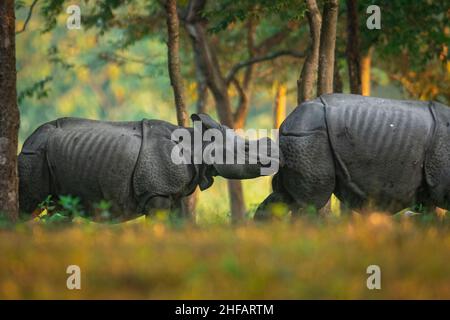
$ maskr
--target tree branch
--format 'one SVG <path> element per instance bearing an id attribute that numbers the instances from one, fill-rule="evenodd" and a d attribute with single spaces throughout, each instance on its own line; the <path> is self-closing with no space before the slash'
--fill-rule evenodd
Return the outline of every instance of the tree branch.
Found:
<path id="1" fill-rule="evenodd" d="M 235 77 L 233 81 L 240 95 L 238 105 L 233 115 L 234 118 L 235 128 L 242 128 L 244 127 L 248 112 L 251 96 L 252 96 L 253 86 L 254 64 L 252 64 L 245 68 L 245 73 L 243 79 L 243 83 L 241 87 L 239 83 Z M 247 49 L 250 59 L 254 58 L 256 54 L 255 45 L 256 22 L 251 16 L 247 23 Z"/>
<path id="2" fill-rule="evenodd" d="M 25 31 L 28 24 L 31 18 L 33 10 L 35 6 L 39 0 L 34 0 L 32 4 L 30 6 L 27 17 L 26 18 L 21 30 L 20 30 L 15 33 L 16 35 L 24 32 Z"/>
<path id="3" fill-rule="evenodd" d="M 152 60 L 151 57 L 148 59 L 141 59 L 133 57 L 129 57 L 113 52 L 101 52 L 96 56 L 100 59 L 109 62 L 115 63 L 119 65 L 121 65 L 128 62 L 129 63 L 134 63 L 146 65 L 150 65 Z"/>
<path id="4" fill-rule="evenodd" d="M 275 33 L 263 40 L 257 45 L 254 47 L 255 52 L 259 53 L 259 54 L 267 52 L 270 48 L 277 45 L 281 42 L 288 36 L 291 29 L 287 27 L 286 27 L 281 30 Z"/>
<path id="5" fill-rule="evenodd" d="M 247 99 L 247 96 L 239 82 L 236 78 L 233 78 L 230 80 L 234 85 L 237 90 L 241 100 L 244 101 Z"/>
<path id="6" fill-rule="evenodd" d="M 273 60 L 280 57 L 285 56 L 289 56 L 297 58 L 305 58 L 305 53 L 289 50 L 281 50 L 283 51 L 278 51 L 264 56 L 252 58 L 246 61 L 241 62 L 232 67 L 226 78 L 226 80 L 227 84 L 231 83 L 232 80 L 235 76 L 238 71 L 243 68 L 254 64 L 270 60 Z"/>

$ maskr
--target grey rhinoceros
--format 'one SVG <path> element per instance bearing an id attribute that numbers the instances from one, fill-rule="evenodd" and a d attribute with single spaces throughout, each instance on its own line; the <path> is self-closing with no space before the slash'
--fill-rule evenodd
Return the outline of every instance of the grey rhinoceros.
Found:
<path id="1" fill-rule="evenodd" d="M 71 118 L 62 118 L 42 125 L 26 140 L 19 156 L 19 196 L 21 212 L 32 212 L 40 202 L 50 195 L 72 195 L 80 198 L 85 208 L 89 210 L 96 203 L 107 199 L 112 205 L 113 217 L 123 220 L 129 219 L 141 214 L 149 214 L 158 209 L 173 209 L 179 207 L 181 198 L 192 193 L 198 185 L 202 191 L 212 185 L 214 176 L 218 175 L 228 178 L 252 178 L 260 175 L 261 162 L 242 164 L 198 163 L 194 161 L 174 162 L 172 156 L 174 149 L 180 142 L 173 139 L 172 135 L 179 127 L 161 120 L 145 120 L 133 122 L 113 122 Z M 235 135 L 205 114 L 193 114 L 192 119 L 201 123 L 200 127 L 207 129 L 217 129 L 224 137 L 228 134 L 242 143 L 247 153 L 249 140 L 243 139 Z M 216 141 L 203 141 L 199 144 L 202 149 Z M 186 127 L 188 135 L 193 137 L 195 129 Z M 193 157 L 194 152 L 183 153 L 183 157 Z M 235 144 L 224 147 L 234 148 Z M 225 149 L 223 155 L 231 150 Z M 264 143 L 270 143 L 265 138 Z"/>
<path id="2" fill-rule="evenodd" d="M 309 206 L 324 207 L 333 192 L 349 208 L 356 209 L 369 208 L 391 212 L 395 212 L 415 204 L 420 204 L 450 209 L 450 108 L 437 102 L 395 100 L 344 94 L 329 94 L 301 104 L 285 119 L 280 129 L 280 149 L 283 160 L 280 169 L 272 181 L 273 193 L 269 195 L 259 207 L 255 215 L 255 219 L 264 219 L 270 216 L 269 206 L 279 201 L 288 204 L 294 214 Z"/>

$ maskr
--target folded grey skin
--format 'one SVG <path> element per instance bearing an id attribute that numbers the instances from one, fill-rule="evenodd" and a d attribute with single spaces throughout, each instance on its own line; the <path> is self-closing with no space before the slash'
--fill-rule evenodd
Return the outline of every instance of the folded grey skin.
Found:
<path id="1" fill-rule="evenodd" d="M 192 193 L 198 185 L 202 191 L 211 186 L 215 175 L 220 175 L 230 178 L 252 178 L 260 175 L 259 168 L 261 164 L 247 165 L 219 165 L 193 162 L 177 164 L 172 160 L 172 151 L 180 142 L 173 139 L 172 132 L 182 128 L 161 120 L 148 120 L 124 122 L 101 121 L 73 118 L 62 118 L 42 125 L 26 140 L 19 156 L 19 186 L 20 208 L 22 212 L 31 213 L 49 194 L 56 198 L 60 195 L 68 195 L 79 197 L 87 213 L 91 214 L 96 203 L 107 199 L 111 204 L 112 219 L 127 220 L 141 214 L 150 214 L 160 209 L 179 209 L 181 198 Z M 192 115 L 193 119 L 201 121 L 204 128 L 213 127 L 219 128 L 225 136 L 225 129 L 207 115 Z M 215 142 L 202 142 L 202 149 Z M 193 136 L 194 128 L 187 128 L 188 135 Z"/>
<path id="2" fill-rule="evenodd" d="M 263 137 L 258 140 L 249 140 L 248 138 L 235 134 L 233 130 L 224 125 L 218 123 L 205 114 L 195 114 L 191 116 L 192 121 L 200 121 L 203 127 L 201 131 L 205 132 L 208 130 L 215 129 L 221 132 L 223 148 L 221 158 L 224 163 L 219 163 L 215 162 L 213 166 L 218 175 L 230 179 L 250 179 L 266 175 L 275 174 L 279 167 L 281 158 L 279 152 L 277 143 L 268 137 Z M 233 141 L 232 145 L 226 143 L 227 140 Z M 232 164 L 225 161 L 232 159 Z M 239 160 L 239 155 L 243 155 L 240 159 Z M 239 153 L 240 149 L 244 152 Z"/>
<path id="3" fill-rule="evenodd" d="M 333 192 L 349 209 L 362 211 L 371 210 L 380 210 L 394 213 L 416 204 L 446 208 L 450 208 L 450 108 L 438 102 L 395 100 L 344 94 L 329 94 L 301 104 L 286 118 L 280 129 L 280 149 L 284 159 L 283 164 L 273 180 L 273 192 L 260 206 L 255 216 L 259 220 L 270 216 L 268 207 L 273 203 L 282 202 L 287 203 L 293 213 L 300 213 L 310 206 L 320 208 L 324 206 Z"/>

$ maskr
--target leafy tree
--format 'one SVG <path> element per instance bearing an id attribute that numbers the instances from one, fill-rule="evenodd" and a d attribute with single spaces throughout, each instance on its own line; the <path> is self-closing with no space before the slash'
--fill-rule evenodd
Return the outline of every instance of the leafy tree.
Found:
<path id="1" fill-rule="evenodd" d="M 165 6 L 167 19 L 168 41 L 167 43 L 168 47 L 168 66 L 170 79 L 174 94 L 174 98 L 176 109 L 178 126 L 188 127 L 188 117 L 185 102 L 185 98 L 183 80 L 181 76 L 179 50 L 180 45 L 179 40 L 180 37 L 179 32 L 179 21 L 176 0 L 167 0 Z M 183 216 L 191 220 L 195 219 L 194 215 L 196 195 L 197 190 L 195 190 L 193 194 L 187 197 L 182 200 L 182 208 L 178 209 L 182 211 Z"/>
<path id="2" fill-rule="evenodd" d="M 405 85 L 409 93 L 415 98 L 433 99 L 441 96 L 448 101 L 448 87 L 445 79 L 449 57 L 448 48 L 450 41 L 450 12 L 447 0 L 435 0 L 414 2 L 405 0 L 393 1 L 367 1 L 359 0 L 359 13 L 365 13 L 368 5 L 378 5 L 381 10 L 381 30 L 368 30 L 366 26 L 366 19 L 360 19 L 361 41 L 362 55 L 373 50 L 373 54 L 380 58 L 379 65 L 391 74 L 391 78 Z M 432 73 L 439 73 L 443 75 L 435 84 L 434 88 L 422 92 L 413 88 L 407 84 L 416 81 L 425 80 L 431 69 L 433 69 Z"/>
<path id="3" fill-rule="evenodd" d="M 3 214 L 8 217 L 11 221 L 15 221 L 18 217 L 18 192 L 17 159 L 18 133 L 20 119 L 17 104 L 16 81 L 16 64 L 15 23 L 14 0 L 6 0 L 0 2 L 0 97 L 0 203 L 0 215 Z"/>

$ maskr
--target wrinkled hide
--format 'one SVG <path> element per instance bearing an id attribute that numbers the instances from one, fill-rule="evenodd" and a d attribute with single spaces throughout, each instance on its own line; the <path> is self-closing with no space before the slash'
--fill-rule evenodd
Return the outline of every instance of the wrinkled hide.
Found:
<path id="1" fill-rule="evenodd" d="M 30 212 L 49 194 L 56 195 L 70 195 L 80 197 L 85 208 L 91 209 L 94 204 L 102 200 L 111 201 L 113 212 L 126 218 L 142 213 L 146 213 L 153 207 L 170 207 L 172 201 L 192 193 L 200 180 L 198 167 L 183 164 L 177 165 L 171 161 L 170 154 L 175 142 L 171 140 L 171 133 L 178 127 L 164 121 L 152 120 L 145 120 L 137 122 L 108 122 L 71 118 L 64 118 L 42 125 L 26 141 L 19 157 L 20 197 L 21 211 Z M 169 201 L 159 201 L 153 202 L 158 197 Z"/>
<path id="2" fill-rule="evenodd" d="M 288 116 L 280 128 L 280 147 L 285 162 L 273 181 L 274 193 L 263 202 L 256 213 L 256 218 L 263 218 L 267 216 L 267 207 L 273 202 L 287 202 L 294 212 L 311 205 L 320 208 L 325 204 L 333 193 L 349 207 L 356 210 L 366 208 L 394 212 L 415 204 L 433 205 L 449 209 L 450 196 L 450 108 L 435 102 L 394 100 L 343 94 L 331 94 L 303 103 Z"/>
<path id="3" fill-rule="evenodd" d="M 145 120 L 133 122 L 110 122 L 71 118 L 63 118 L 42 125 L 25 141 L 22 152 L 19 156 L 20 200 L 21 211 L 31 213 L 49 194 L 55 197 L 62 195 L 69 195 L 79 197 L 88 214 L 92 212 L 94 205 L 104 199 L 111 203 L 113 216 L 126 219 L 142 214 L 148 214 L 154 209 L 179 209 L 181 198 L 192 193 L 198 185 L 203 190 L 212 185 L 214 176 L 219 175 L 229 178 L 242 179 L 260 176 L 261 163 L 251 164 L 235 164 L 197 163 L 191 158 L 194 153 L 183 153 L 184 162 L 173 161 L 172 154 L 176 147 L 187 143 L 174 139 L 173 133 L 178 129 L 185 129 L 160 120 Z M 226 127 L 222 126 L 205 114 L 191 116 L 193 120 L 200 121 L 201 130 L 215 128 L 220 135 L 228 134 L 237 139 L 241 139 L 231 132 L 226 133 Z M 183 146 L 194 149 L 194 129 L 188 127 L 185 133 L 190 142 Z M 204 148 L 216 142 L 203 140 L 201 135 L 199 149 L 202 158 Z M 225 155 L 228 150 L 222 150 Z M 225 147 L 217 143 L 220 148 Z"/>

